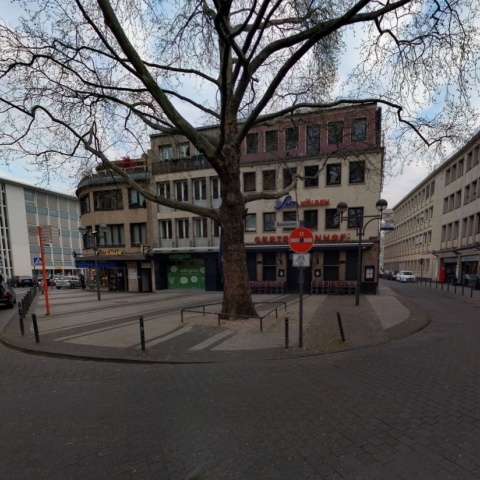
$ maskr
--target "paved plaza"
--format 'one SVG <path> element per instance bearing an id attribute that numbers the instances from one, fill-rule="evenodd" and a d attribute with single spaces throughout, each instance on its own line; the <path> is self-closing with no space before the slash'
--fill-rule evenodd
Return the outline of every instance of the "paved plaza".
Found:
<path id="1" fill-rule="evenodd" d="M 128 359 L 135 345 L 103 345 L 102 334 L 111 329 L 110 341 L 119 341 L 138 311 L 131 312 L 123 297 L 116 297 L 125 320 L 122 326 L 109 320 L 109 300 L 82 302 L 82 310 L 71 298 L 82 291 L 61 293 L 52 305 L 51 325 L 41 316 L 42 300 L 37 298 L 41 348 L 70 346 L 72 357 L 61 351 L 40 356 L 30 330 L 15 348 L 0 347 L 0 478 L 10 480 L 150 479 L 175 480 L 211 479 L 442 480 L 480 479 L 480 348 L 480 301 L 416 285 L 387 284 L 376 300 L 362 296 L 359 308 L 374 312 L 377 321 L 353 328 L 350 303 L 343 312 L 347 345 L 338 345 L 338 337 L 326 338 L 331 326 L 318 320 L 320 312 L 330 319 L 329 311 L 336 311 L 345 299 L 305 298 L 305 346 L 302 353 L 297 345 L 286 354 L 282 345 L 238 349 L 241 340 L 230 341 L 217 351 L 226 339 L 264 333 L 274 337 L 276 321 L 266 322 L 264 332 L 189 323 L 154 333 L 154 326 L 145 327 L 149 341 L 170 335 L 170 339 L 148 346 L 145 354 L 153 358 Z M 189 297 L 180 298 L 176 291 L 170 301 L 164 296 L 160 313 L 157 306 L 144 304 L 154 317 L 172 318 L 179 302 L 185 307 Z M 81 348 L 85 354 L 121 352 L 128 362 L 91 360 L 80 356 Z M 70 312 L 76 320 L 60 320 L 61 307 Z M 212 344 L 208 341 L 221 332 L 217 329 L 230 332 Z M 363 344 L 367 331 L 375 336 L 375 343 Z M 296 300 L 292 299 L 285 310 L 294 314 Z M 171 337 L 187 325 L 191 330 Z M 27 342 L 34 347 L 27 354 Z M 19 328 L 15 320 L 9 327 Z"/>

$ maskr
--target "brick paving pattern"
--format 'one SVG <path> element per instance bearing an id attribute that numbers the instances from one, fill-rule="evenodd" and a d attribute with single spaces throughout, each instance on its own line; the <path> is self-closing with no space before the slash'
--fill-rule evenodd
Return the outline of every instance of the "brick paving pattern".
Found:
<path id="1" fill-rule="evenodd" d="M 431 480 L 480 478 L 480 348 L 480 302 L 412 285 L 391 286 L 397 301 L 410 311 L 409 318 L 387 330 L 387 337 L 379 345 L 328 354 L 285 357 L 265 354 L 268 349 L 234 352 L 236 361 L 184 364 L 113 363 L 38 356 L 0 347 L 0 478 L 9 480 L 26 479 L 168 479 L 268 479 Z M 362 296 L 361 307 L 377 315 L 376 326 L 382 325 L 375 306 Z M 406 325 L 422 323 L 427 316 L 432 322 L 411 336 Z M 308 312 L 327 311 L 328 299 L 323 299 L 321 304 Z M 396 329 L 395 340 L 389 340 L 392 329 Z M 102 328 L 113 328 L 107 319 Z M 306 333 L 315 327 L 309 320 Z M 328 308 L 341 308 L 332 303 Z"/>

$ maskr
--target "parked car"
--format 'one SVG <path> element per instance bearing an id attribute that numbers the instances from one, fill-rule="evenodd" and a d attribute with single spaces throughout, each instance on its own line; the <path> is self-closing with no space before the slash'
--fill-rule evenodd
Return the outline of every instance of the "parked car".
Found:
<path id="1" fill-rule="evenodd" d="M 400 282 L 415 282 L 416 278 L 412 271 L 399 271 L 396 276 L 396 280 Z"/>
<path id="2" fill-rule="evenodd" d="M 73 288 L 77 287 L 81 289 L 82 285 L 81 279 L 77 276 L 62 276 L 57 279 L 55 285 L 57 289 L 66 288 Z"/>
<path id="3" fill-rule="evenodd" d="M 394 272 L 390 270 L 386 270 L 385 272 L 384 270 L 384 276 L 382 277 L 388 280 L 393 280 L 394 278 L 393 276 Z"/>
<path id="4" fill-rule="evenodd" d="M 58 279 L 62 277 L 62 275 L 53 275 L 55 276 L 51 277 L 50 281 L 50 285 L 56 286 L 56 284 L 58 280 Z"/>
<path id="5" fill-rule="evenodd" d="M 6 284 L 0 284 L 0 305 L 6 306 L 8 308 L 13 308 L 16 303 L 16 295 L 14 290 Z"/>
<path id="6" fill-rule="evenodd" d="M 34 284 L 34 280 L 32 276 L 24 275 L 22 276 L 18 276 L 16 282 L 17 287 L 32 287 Z"/>

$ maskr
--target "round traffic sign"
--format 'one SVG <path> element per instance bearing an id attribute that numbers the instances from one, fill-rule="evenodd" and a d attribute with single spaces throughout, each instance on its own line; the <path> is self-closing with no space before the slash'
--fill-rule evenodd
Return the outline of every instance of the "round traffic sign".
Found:
<path id="1" fill-rule="evenodd" d="M 312 232 L 308 229 L 304 227 L 299 227 L 292 231 L 289 237 L 289 245 L 292 250 L 297 253 L 307 253 L 311 249 L 313 245 L 314 239 Z"/>

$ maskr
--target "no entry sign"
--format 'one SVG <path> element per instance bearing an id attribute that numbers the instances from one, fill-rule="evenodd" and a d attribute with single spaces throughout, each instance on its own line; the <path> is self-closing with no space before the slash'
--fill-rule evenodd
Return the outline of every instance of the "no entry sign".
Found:
<path id="1" fill-rule="evenodd" d="M 308 229 L 304 227 L 299 227 L 292 231 L 289 237 L 289 245 L 292 250 L 297 253 L 306 253 L 312 248 L 314 239 L 312 232 Z"/>

